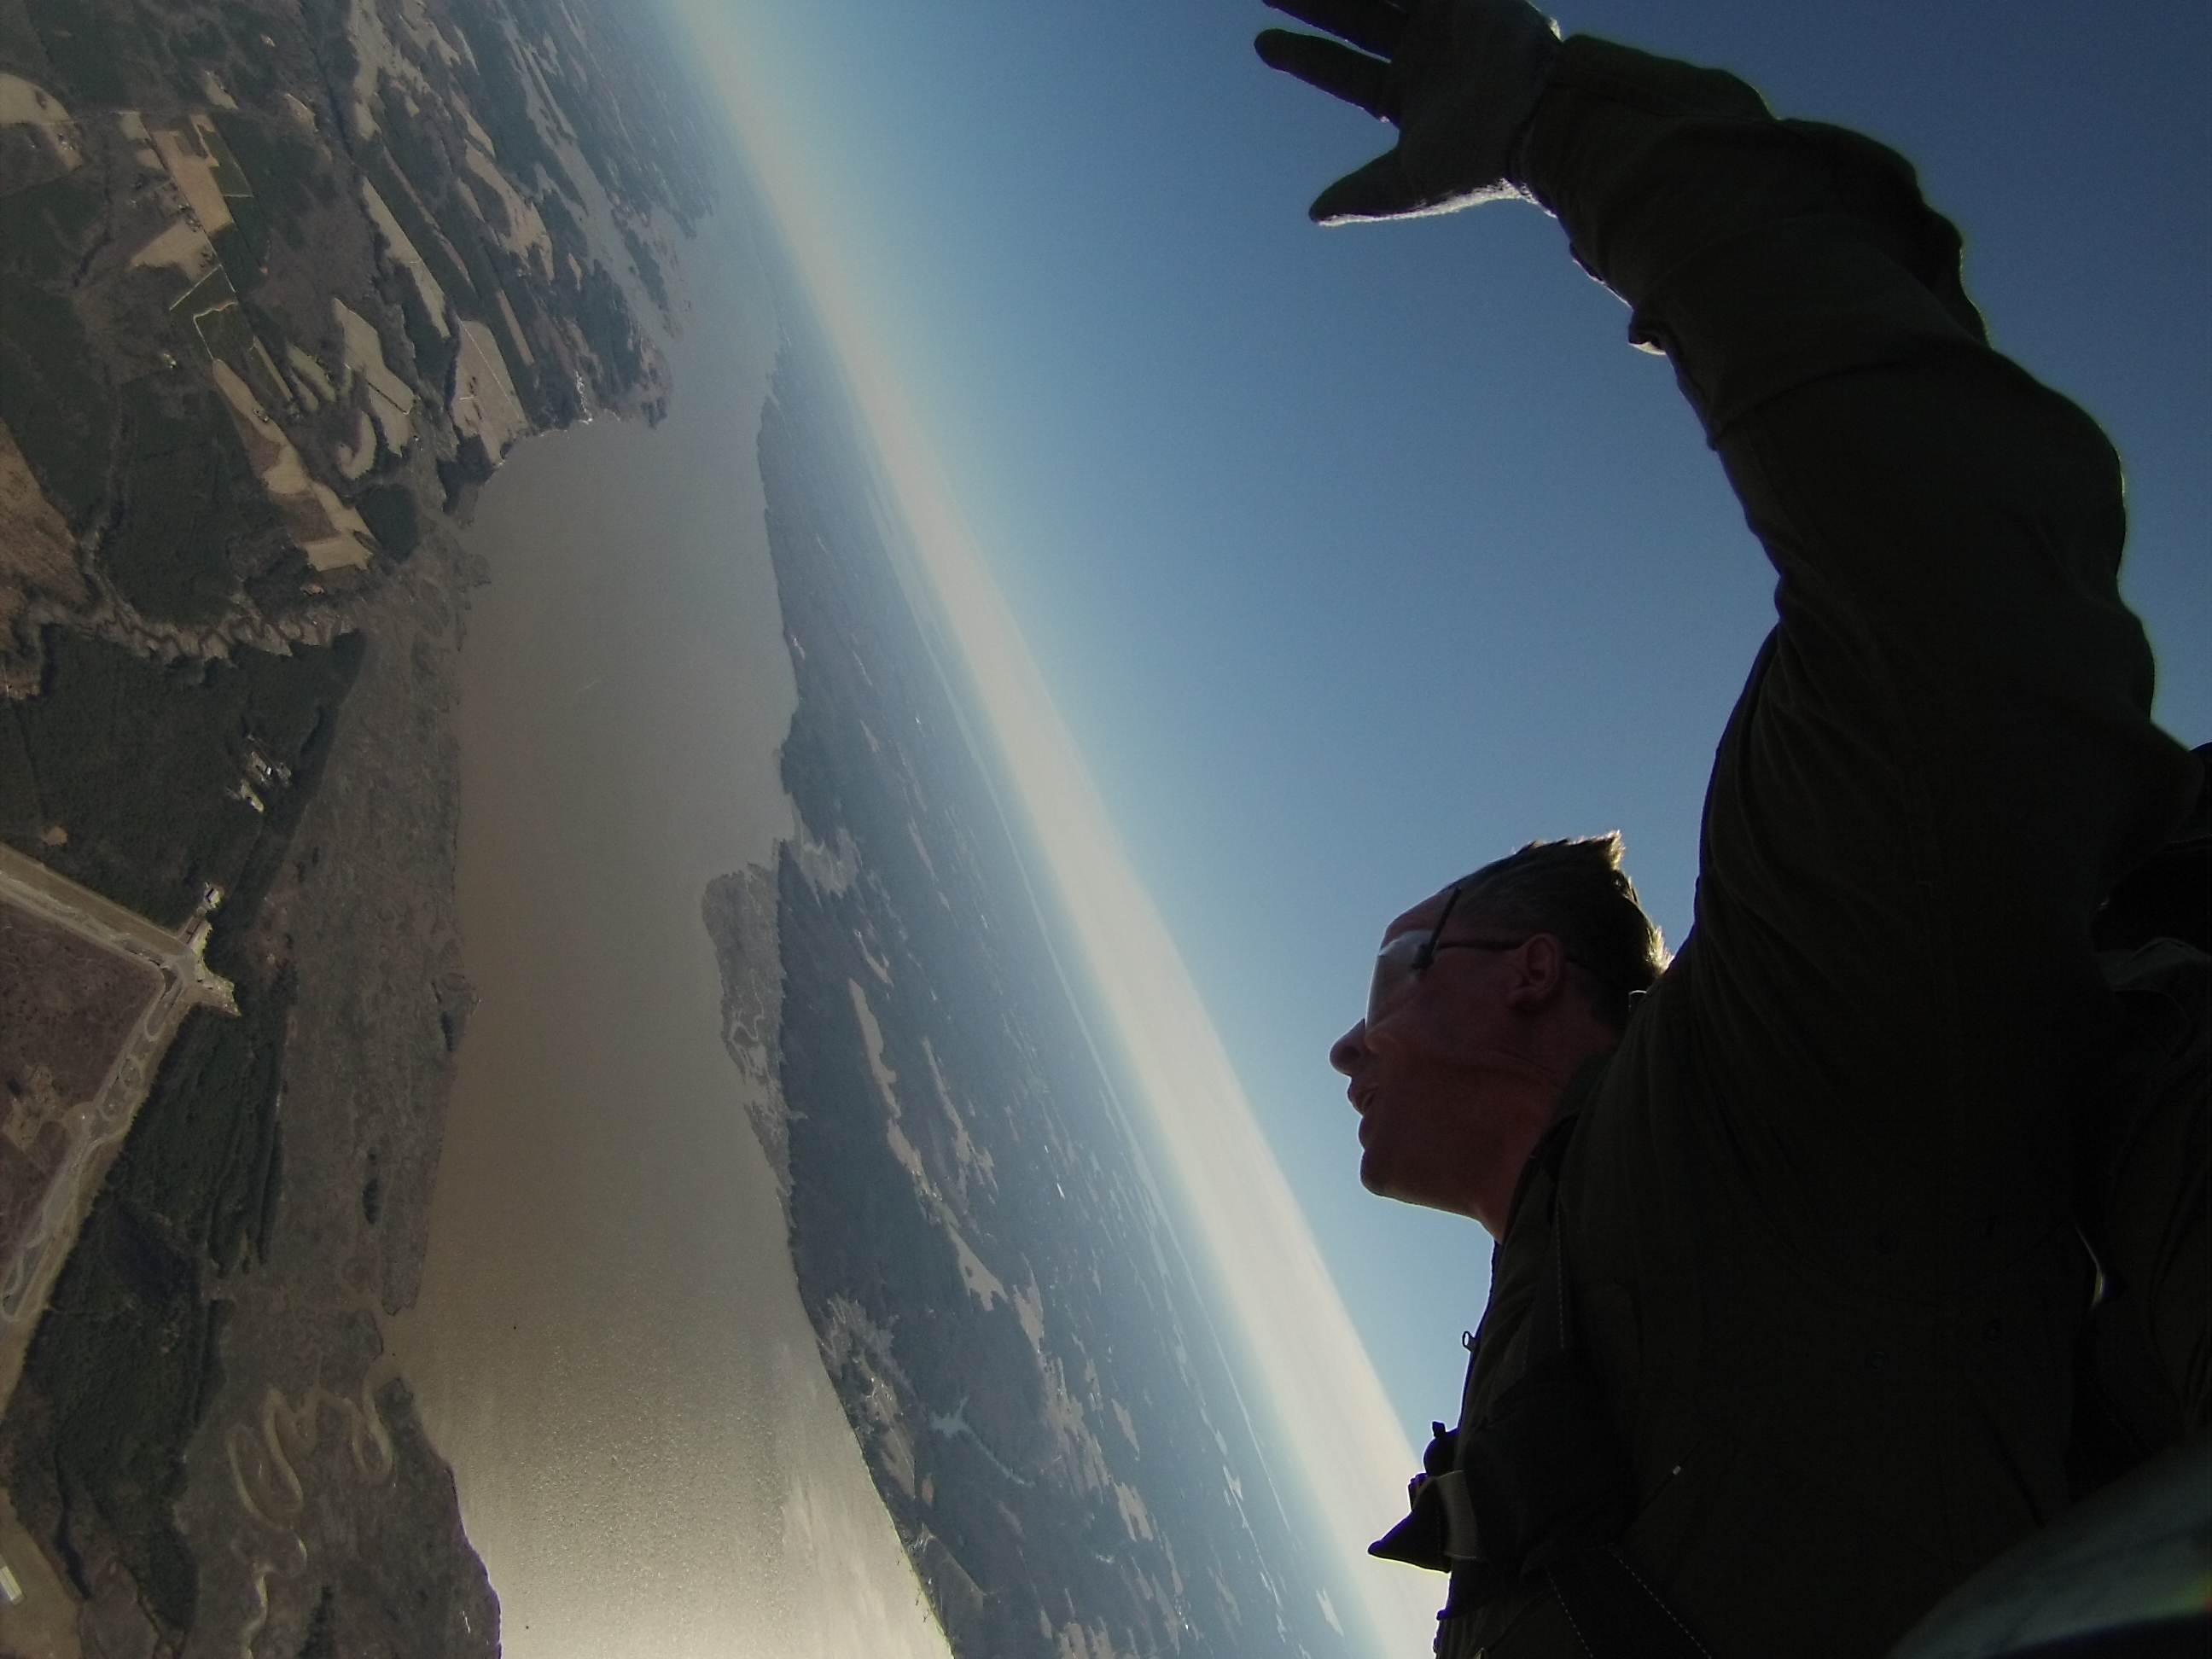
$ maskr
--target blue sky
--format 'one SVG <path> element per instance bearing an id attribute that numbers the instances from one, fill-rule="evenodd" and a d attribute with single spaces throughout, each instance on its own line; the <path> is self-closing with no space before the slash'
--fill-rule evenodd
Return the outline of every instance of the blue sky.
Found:
<path id="1" fill-rule="evenodd" d="M 1626 311 L 1571 265 L 1556 224 L 1518 205 L 1403 225 L 1315 230 L 1303 208 L 1322 184 L 1386 146 L 1389 130 L 1262 69 L 1248 42 L 1274 15 L 1227 0 L 728 0 L 775 85 L 837 254 L 1217 1025 L 1409 1433 L 1456 1407 L 1460 1330 L 1480 1315 L 1488 1243 L 1472 1224 L 1382 1204 L 1358 1188 L 1353 1121 L 1323 1052 L 1358 1010 L 1379 927 L 1403 904 L 1530 836 L 1622 828 L 1647 902 L 1676 941 L 1689 915 L 1698 806 L 1712 745 L 1770 615 L 1770 576 L 1664 364 L 1625 345 Z M 2212 9 L 2201 3 L 1607 2 L 1569 11 L 1563 25 L 1737 70 L 1784 112 L 1848 123 L 1900 147 L 1968 235 L 1968 277 L 1997 343 L 2103 420 L 2127 461 L 2134 531 L 2127 584 L 2161 652 L 2160 717 L 2190 743 L 2212 739 Z"/>

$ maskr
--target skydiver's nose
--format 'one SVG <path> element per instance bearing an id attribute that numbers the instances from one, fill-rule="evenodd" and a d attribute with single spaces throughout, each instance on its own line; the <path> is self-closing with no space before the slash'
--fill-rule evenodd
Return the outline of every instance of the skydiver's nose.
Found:
<path id="1" fill-rule="evenodd" d="M 1352 1076 L 1359 1061 L 1366 1054 L 1366 1024 L 1364 1019 L 1357 1023 L 1332 1045 L 1328 1058 L 1332 1067 L 1347 1077 Z"/>

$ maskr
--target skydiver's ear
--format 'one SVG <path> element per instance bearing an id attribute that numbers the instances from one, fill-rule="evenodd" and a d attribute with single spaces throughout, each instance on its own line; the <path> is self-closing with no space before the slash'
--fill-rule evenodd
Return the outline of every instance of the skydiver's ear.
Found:
<path id="1" fill-rule="evenodd" d="M 1520 1012 L 1534 1014 L 1553 1005 L 1567 988 L 1569 962 L 1563 942 L 1554 935 L 1540 933 L 1528 937 L 1506 957 L 1514 978 L 1505 994 L 1507 1005 Z"/>

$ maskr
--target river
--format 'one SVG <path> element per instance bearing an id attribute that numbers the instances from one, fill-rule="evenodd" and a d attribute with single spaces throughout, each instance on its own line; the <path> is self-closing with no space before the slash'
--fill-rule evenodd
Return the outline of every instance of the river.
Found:
<path id="1" fill-rule="evenodd" d="M 738 1105 L 738 1074 L 720 1042 L 718 968 L 699 911 L 709 878 L 769 858 L 793 822 L 775 763 L 795 697 L 764 528 L 754 444 L 777 336 L 769 290 L 738 228 L 721 222 L 686 249 L 693 308 L 674 361 L 672 410 L 657 429 L 607 420 L 525 441 L 485 488 L 466 539 L 489 562 L 490 583 L 472 597 L 458 715 L 463 779 L 458 896 L 467 973 L 480 998 L 459 1053 L 420 1301 L 386 1330 L 433 1439 L 454 1468 L 464 1522 L 501 1601 L 504 1651 L 514 1659 L 945 1656 L 945 1650 L 823 1371 L 791 1267 L 772 1174 Z"/>

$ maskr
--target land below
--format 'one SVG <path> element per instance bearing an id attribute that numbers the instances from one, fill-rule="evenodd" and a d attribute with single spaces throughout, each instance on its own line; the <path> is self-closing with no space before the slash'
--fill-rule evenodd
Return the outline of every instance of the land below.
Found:
<path id="1" fill-rule="evenodd" d="M 714 142 L 650 12 L 591 0 L 0 0 L 0 1556 L 25 1595 L 0 1610 L 0 1649 L 69 1655 L 495 1653 L 499 1608 L 380 1326 L 416 1296 L 453 1058 L 470 1014 L 453 902 L 459 777 L 450 720 L 469 592 L 483 574 L 458 538 L 483 481 L 530 434 L 600 417 L 657 421 L 671 389 L 659 345 L 684 317 L 679 252 L 708 203 Z"/>

